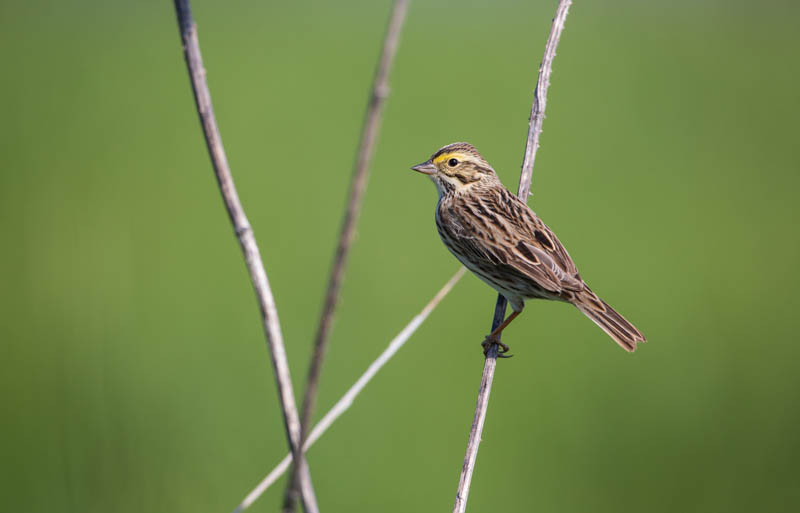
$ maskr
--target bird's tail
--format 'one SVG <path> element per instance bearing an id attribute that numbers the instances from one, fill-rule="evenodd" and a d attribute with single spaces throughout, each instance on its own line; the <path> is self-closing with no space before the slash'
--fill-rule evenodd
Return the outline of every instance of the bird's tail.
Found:
<path id="1" fill-rule="evenodd" d="M 638 329 L 590 290 L 587 285 L 581 292 L 577 293 L 573 303 L 577 308 L 593 321 L 621 346 L 625 350 L 630 352 L 634 351 L 638 342 L 643 342 L 647 340 Z"/>

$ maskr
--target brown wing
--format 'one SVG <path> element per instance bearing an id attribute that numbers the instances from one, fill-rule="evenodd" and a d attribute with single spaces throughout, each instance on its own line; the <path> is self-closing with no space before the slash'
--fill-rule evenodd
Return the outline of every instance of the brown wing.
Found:
<path id="1" fill-rule="evenodd" d="M 582 290 L 584 286 L 576 267 L 566 250 L 555 235 L 526 204 L 502 186 L 485 190 L 481 193 L 464 198 L 467 207 L 476 217 L 489 220 L 487 224 L 494 236 L 490 238 L 476 241 L 486 245 L 489 252 L 503 256 L 503 263 L 507 264 L 536 282 L 545 289 L 557 293 Z"/>

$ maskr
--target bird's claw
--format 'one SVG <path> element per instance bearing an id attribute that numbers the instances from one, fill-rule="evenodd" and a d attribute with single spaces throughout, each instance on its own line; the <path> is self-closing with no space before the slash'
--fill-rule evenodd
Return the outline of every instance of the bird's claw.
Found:
<path id="1" fill-rule="evenodd" d="M 489 335 L 485 339 L 481 344 L 483 348 L 484 355 L 487 355 L 490 348 L 492 344 L 497 344 L 498 348 L 497 358 L 509 358 L 514 356 L 510 354 L 507 354 L 509 350 L 509 346 L 502 342 L 496 337 Z"/>

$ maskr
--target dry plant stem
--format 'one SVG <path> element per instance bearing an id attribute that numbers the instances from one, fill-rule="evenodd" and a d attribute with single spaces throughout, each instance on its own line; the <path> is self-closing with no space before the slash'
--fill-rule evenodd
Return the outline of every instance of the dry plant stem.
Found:
<path id="1" fill-rule="evenodd" d="M 400 349 L 450 291 L 465 273 L 466 269 L 462 266 L 428 303 L 419 314 L 415 316 L 389 344 L 384 351 L 368 368 L 356 382 L 325 415 L 310 433 L 303 446 L 303 452 L 307 451 L 327 430 L 353 403 L 355 399 L 377 373 Z M 240 513 L 247 509 L 276 481 L 286 472 L 293 460 L 290 453 L 256 486 L 238 506 L 233 513 Z"/>
<path id="2" fill-rule="evenodd" d="M 188 0 L 175 0 L 174 2 L 187 65 L 197 108 L 216 177 L 226 208 L 242 250 L 259 305 L 264 329 L 276 379 L 290 451 L 302 462 L 300 450 L 301 438 L 300 423 L 292 388 L 290 374 L 276 307 L 265 270 L 253 232 L 237 194 L 213 110 L 209 89 L 205 78 L 206 72 L 203 65 L 196 28 Z M 301 485 L 304 507 L 308 513 L 317 513 L 318 510 L 309 473 L 306 465 L 302 463 Z"/>
<path id="3" fill-rule="evenodd" d="M 498 345 L 493 343 L 487 353 L 481 380 L 475 414 L 469 436 L 466 454 L 461 473 L 454 507 L 454 511 L 465 512 L 472 477 L 483 427 L 488 407 L 488 403 L 497 361 Z"/>
<path id="4" fill-rule="evenodd" d="M 318 326 L 301 417 L 302 424 L 306 426 L 313 412 L 316 398 L 322 361 L 323 361 L 339 295 L 341 283 L 363 200 L 363 196 L 368 179 L 368 173 L 377 137 L 385 100 L 388 94 L 388 75 L 392 65 L 401 28 L 407 8 L 407 0 L 396 0 L 370 98 L 362 133 L 357 160 L 352 178 L 348 204 L 342 224 L 337 248 L 328 283 L 325 299 Z"/>
<path id="5" fill-rule="evenodd" d="M 547 41 L 543 58 L 540 64 L 537 83 L 534 94 L 529 122 L 529 128 L 518 190 L 518 197 L 526 200 L 529 194 L 534 164 L 540 138 L 546 105 L 546 97 L 552 71 L 552 65 L 572 0 L 560 0 L 558 5 L 549 36 Z"/>
<path id="6" fill-rule="evenodd" d="M 529 128 L 518 191 L 518 198 L 527 199 L 530 190 L 533 167 L 539 143 L 546 103 L 546 95 L 552 70 L 552 64 L 568 12 L 572 0 L 560 0 L 556 12 L 540 66 L 529 122 Z M 497 344 L 492 344 L 486 356 L 476 407 L 454 505 L 453 513 L 465 513 L 471 481 L 484 424 L 496 365 L 498 350 Z M 497 328 L 503 321 L 506 309 L 506 298 L 499 293 L 495 308 L 491 331 Z"/>
<path id="7" fill-rule="evenodd" d="M 376 71 L 362 130 L 355 166 L 352 175 L 348 201 L 332 266 L 316 335 L 301 412 L 301 431 L 304 439 L 310 425 L 317 396 L 321 370 L 338 301 L 341 284 L 359 216 L 369 175 L 369 170 L 380 127 L 385 101 L 389 93 L 389 74 L 393 65 L 400 35 L 408 7 L 408 0 L 395 0 L 385 36 L 379 62 Z M 297 471 L 293 470 L 286 493 L 283 511 L 293 512 L 297 497 L 296 488 Z"/>

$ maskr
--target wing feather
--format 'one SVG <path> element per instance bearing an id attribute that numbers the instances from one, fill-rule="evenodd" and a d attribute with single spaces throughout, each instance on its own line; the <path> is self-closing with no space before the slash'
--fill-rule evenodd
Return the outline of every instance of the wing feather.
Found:
<path id="1" fill-rule="evenodd" d="M 575 291 L 582 290 L 583 284 L 576 267 L 566 250 L 556 236 L 526 204 L 504 188 L 497 188 L 493 193 L 477 196 L 483 205 L 482 211 L 487 211 L 497 218 L 492 221 L 497 226 L 502 226 L 506 237 L 504 241 L 508 256 L 507 264 L 515 268 L 546 289 L 558 293 L 568 290 Z"/>

